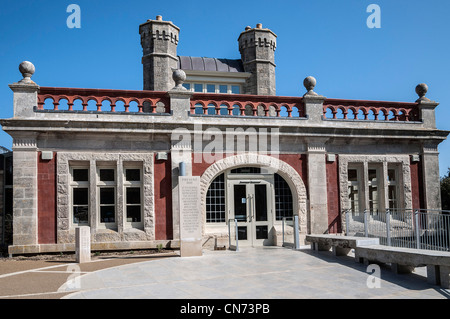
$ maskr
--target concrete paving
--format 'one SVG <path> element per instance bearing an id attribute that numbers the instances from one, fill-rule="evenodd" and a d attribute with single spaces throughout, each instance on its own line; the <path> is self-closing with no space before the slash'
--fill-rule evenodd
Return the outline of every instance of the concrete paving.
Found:
<path id="1" fill-rule="evenodd" d="M 136 298 L 165 299 L 302 299 L 308 298 L 323 299 L 328 298 L 351 299 L 393 298 L 446 299 L 450 298 L 450 291 L 426 283 L 426 268 L 417 268 L 414 273 L 406 275 L 396 275 L 387 267 L 380 267 L 380 282 L 376 280 L 375 274 L 367 272 L 367 266 L 355 262 L 351 256 L 336 257 L 330 252 L 315 252 L 305 248 L 298 251 L 279 247 L 265 247 L 263 248 L 241 248 L 240 252 L 226 251 L 204 251 L 203 257 L 170 258 L 121 266 L 93 272 L 77 277 L 60 287 L 58 292 L 74 292 L 63 297 L 70 299 Z"/>

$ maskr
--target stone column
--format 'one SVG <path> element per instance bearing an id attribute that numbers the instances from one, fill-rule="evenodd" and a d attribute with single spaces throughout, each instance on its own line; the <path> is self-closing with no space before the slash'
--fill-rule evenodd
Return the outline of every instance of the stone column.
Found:
<path id="1" fill-rule="evenodd" d="M 37 164 L 38 160 L 37 145 L 37 139 L 38 133 L 32 132 L 11 132 L 13 139 L 13 161 L 14 165 L 13 176 L 13 245 L 34 245 L 38 244 L 38 228 L 37 215 L 38 211 L 37 202 Z M 23 79 L 16 83 L 9 85 L 14 94 L 14 118 L 18 119 L 23 118 L 29 118 L 34 116 L 34 107 L 37 106 L 37 94 L 40 87 L 30 79 L 35 71 L 35 67 L 31 62 L 25 61 L 20 64 L 19 71 L 22 73 Z"/>
<path id="2" fill-rule="evenodd" d="M 439 161 L 439 155 L 438 148 L 437 144 L 429 142 L 431 143 L 424 143 L 422 150 L 423 179 L 424 201 L 425 209 L 435 210 L 439 210 L 442 208 L 440 188 Z"/>
<path id="3" fill-rule="evenodd" d="M 14 165 L 13 176 L 13 245 L 34 245 L 38 244 L 38 227 L 37 216 L 38 210 L 37 197 L 37 162 L 38 158 L 37 147 L 37 133 L 16 133 L 13 137 L 13 161 Z"/>
<path id="4" fill-rule="evenodd" d="M 174 239 L 180 239 L 180 217 L 179 194 L 179 187 L 178 187 L 180 172 L 180 163 L 184 162 L 185 168 L 185 176 L 192 176 L 192 158 L 191 133 L 186 127 L 180 127 L 179 129 L 175 129 L 172 134 L 171 139 L 172 147 L 171 145 L 172 189 L 172 204 L 173 236 Z M 176 122 L 182 122 L 187 120 L 189 116 L 190 104 L 192 93 L 187 91 L 182 85 L 185 78 L 185 73 L 181 70 L 173 71 L 173 79 L 177 85 L 173 89 L 169 91 L 171 109 L 173 113 L 173 117 Z"/>
<path id="5" fill-rule="evenodd" d="M 327 194 L 326 162 L 325 139 L 318 139 L 313 141 L 309 141 L 307 147 L 308 161 L 307 159 L 308 171 L 309 204 L 310 224 L 310 234 L 322 234 L 326 232 L 328 228 L 328 217 Z"/>

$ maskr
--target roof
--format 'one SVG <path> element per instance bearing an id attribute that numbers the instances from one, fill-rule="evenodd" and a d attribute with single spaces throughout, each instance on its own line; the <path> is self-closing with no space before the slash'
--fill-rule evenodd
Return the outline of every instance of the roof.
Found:
<path id="1" fill-rule="evenodd" d="M 230 59 L 222 59 L 202 57 L 178 56 L 178 68 L 184 70 L 202 71 L 231 72 L 244 72 L 242 61 L 240 59 L 236 60 Z"/>

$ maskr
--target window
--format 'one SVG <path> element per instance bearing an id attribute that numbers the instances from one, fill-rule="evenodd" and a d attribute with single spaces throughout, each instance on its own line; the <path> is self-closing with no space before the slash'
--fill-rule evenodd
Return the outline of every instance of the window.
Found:
<path id="1" fill-rule="evenodd" d="M 71 197 L 72 219 L 73 225 L 77 226 L 86 225 L 90 224 L 89 223 L 89 168 L 71 168 L 71 175 L 70 187 Z"/>
<path id="2" fill-rule="evenodd" d="M 349 169 L 348 172 L 348 197 L 350 210 L 355 213 L 358 213 L 360 209 L 359 200 L 359 191 L 360 187 L 359 185 L 358 170 L 356 169 Z"/>
<path id="3" fill-rule="evenodd" d="M 232 87 L 231 85 L 231 93 L 234 94 L 240 94 L 240 86 L 233 85 Z"/>
<path id="4" fill-rule="evenodd" d="M 194 84 L 194 92 L 203 92 L 203 85 L 201 84 Z"/>
<path id="5" fill-rule="evenodd" d="M 387 209 L 394 210 L 399 209 L 399 185 L 398 180 L 399 170 L 395 163 L 387 164 L 387 170 L 383 168 L 382 163 L 369 163 L 365 172 L 362 165 L 357 167 L 358 164 L 354 164 L 348 168 L 348 208 L 353 212 L 357 213 L 366 210 L 372 213 L 376 213 L 383 212 Z M 367 180 L 362 180 L 364 175 Z"/>
<path id="6" fill-rule="evenodd" d="M 292 193 L 290 188 L 287 182 L 278 174 L 274 174 L 275 192 L 275 202 L 276 220 L 281 220 L 285 217 L 293 217 L 293 204 Z"/>
<path id="7" fill-rule="evenodd" d="M 97 171 L 98 180 L 97 183 L 98 196 L 99 210 L 99 222 L 107 227 L 113 226 L 116 221 L 116 170 L 113 168 L 98 168 Z"/>
<path id="8" fill-rule="evenodd" d="M 184 83 L 183 86 L 189 91 L 199 93 L 210 93 L 231 94 L 241 94 L 241 86 L 239 85 L 226 84 L 204 83 Z"/>
<path id="9" fill-rule="evenodd" d="M 143 220 L 142 215 L 142 168 L 124 168 L 124 175 L 125 205 L 126 223 L 134 227 L 140 227 L 143 225 L 142 220 Z"/>
<path id="10" fill-rule="evenodd" d="M 369 197 L 369 211 L 372 212 L 378 212 L 379 208 L 379 191 L 377 173 L 378 170 L 374 168 L 369 167 L 368 174 Z"/>
<path id="11" fill-rule="evenodd" d="M 396 170 L 389 167 L 388 172 L 388 178 L 387 182 L 388 190 L 388 208 L 391 210 L 395 210 L 398 208 L 397 195 L 397 184 L 396 179 L 397 181 L 396 174 Z"/>
<path id="12" fill-rule="evenodd" d="M 225 175 L 221 174 L 216 178 L 212 182 L 207 192 L 206 199 L 206 221 L 209 223 L 218 223 L 225 222 Z"/>

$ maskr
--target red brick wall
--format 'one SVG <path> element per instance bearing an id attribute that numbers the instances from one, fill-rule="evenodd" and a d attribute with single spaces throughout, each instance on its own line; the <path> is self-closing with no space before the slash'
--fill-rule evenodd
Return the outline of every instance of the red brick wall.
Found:
<path id="1" fill-rule="evenodd" d="M 326 163 L 327 185 L 327 192 L 328 214 L 328 229 L 329 233 L 339 233 L 342 231 L 340 214 L 339 185 L 339 181 L 338 160 Z"/>
<path id="2" fill-rule="evenodd" d="M 413 209 L 417 209 L 424 208 L 423 186 L 422 171 L 422 164 L 421 160 L 420 162 L 411 162 L 410 165 L 411 180 L 412 196 L 412 203 Z"/>
<path id="3" fill-rule="evenodd" d="M 167 240 L 173 238 L 172 211 L 172 192 L 171 169 L 171 158 L 169 153 L 168 160 L 156 160 L 156 155 L 154 162 L 154 187 L 155 199 L 154 197 L 155 205 L 155 236 L 156 240 Z"/>
<path id="4" fill-rule="evenodd" d="M 38 240 L 39 244 L 49 244 L 56 243 L 56 154 L 55 152 L 52 160 L 41 160 L 41 153 L 38 151 L 38 182 L 37 180 L 38 188 Z"/>

